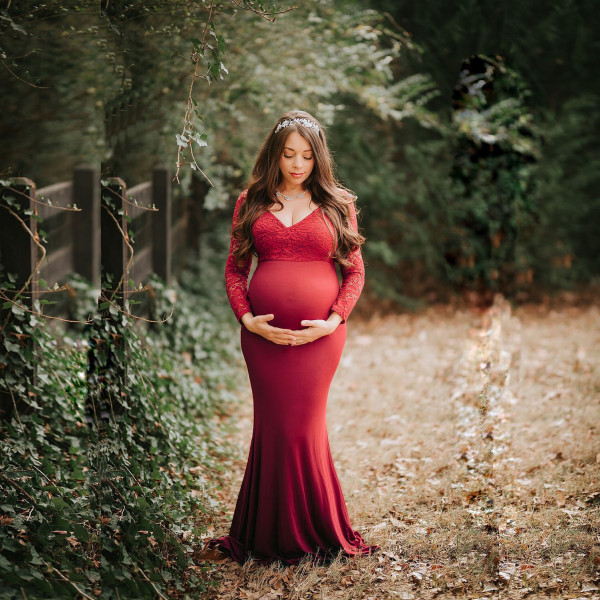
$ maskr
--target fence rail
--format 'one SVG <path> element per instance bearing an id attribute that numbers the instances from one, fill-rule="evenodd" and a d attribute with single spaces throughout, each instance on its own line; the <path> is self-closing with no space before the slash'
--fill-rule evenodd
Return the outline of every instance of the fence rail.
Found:
<path id="1" fill-rule="evenodd" d="M 83 165 L 75 170 L 72 180 L 58 183 L 38 189 L 32 179 L 14 178 L 0 188 L 0 260 L 5 274 L 15 275 L 14 290 L 4 290 L 0 313 L 2 322 L 11 309 L 8 303 L 21 288 L 26 287 L 26 293 L 19 302 L 32 309 L 36 299 L 46 295 L 57 304 L 46 304 L 43 308 L 45 314 L 71 319 L 72 294 L 66 283 L 74 272 L 85 278 L 100 292 L 102 286 L 112 287 L 121 281 L 118 297 L 121 303 L 153 273 L 170 285 L 183 265 L 184 246 L 190 242 L 188 201 L 184 198 L 173 198 L 171 176 L 167 167 L 158 166 L 153 170 L 151 179 L 128 188 L 126 182 L 119 178 L 101 179 L 95 167 Z M 151 293 L 137 293 L 138 304 L 129 308 L 137 316 L 147 315 L 151 309 Z M 10 412 L 12 396 L 0 391 L 0 418 Z M 51 289 L 62 285 L 65 289 L 57 292 Z M 112 284 L 106 283 L 109 272 L 112 276 Z"/>

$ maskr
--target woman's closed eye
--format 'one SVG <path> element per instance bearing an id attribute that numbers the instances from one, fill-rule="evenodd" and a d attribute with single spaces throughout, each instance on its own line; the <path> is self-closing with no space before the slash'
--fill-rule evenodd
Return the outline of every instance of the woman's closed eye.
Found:
<path id="1" fill-rule="evenodd" d="M 290 159 L 293 158 L 293 155 L 288 155 L 284 154 L 284 158 Z M 312 160 L 312 156 L 310 157 L 304 157 L 303 156 L 304 160 L 308 161 Z"/>

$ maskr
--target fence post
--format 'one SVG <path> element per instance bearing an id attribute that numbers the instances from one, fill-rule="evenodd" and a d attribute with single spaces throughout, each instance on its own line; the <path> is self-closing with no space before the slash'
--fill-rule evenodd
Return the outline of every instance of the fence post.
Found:
<path id="1" fill-rule="evenodd" d="M 152 200 L 158 211 L 157 215 L 153 215 L 153 251 L 153 271 L 169 285 L 171 280 L 171 267 L 172 245 L 171 233 L 172 229 L 172 200 L 170 174 L 167 166 L 159 165 L 153 169 L 152 190 Z"/>
<path id="2" fill-rule="evenodd" d="M 36 266 L 40 256 L 39 248 L 31 237 L 38 239 L 35 198 L 36 186 L 29 178 L 12 178 L 11 185 L 0 189 L 0 256 L 6 277 L 9 273 L 15 275 L 14 289 L 2 290 L 7 298 L 32 309 L 39 290 Z M 10 324 L 11 306 L 6 308 L 0 308 L 0 361 L 4 365 L 0 370 L 0 375 L 9 389 L 0 390 L 0 418 L 9 419 L 14 407 L 19 412 L 30 412 L 27 405 L 23 400 L 29 392 L 29 383 L 34 383 L 35 371 L 31 363 L 21 363 L 13 346 L 26 345 L 33 347 L 31 338 L 11 337 Z M 17 298 L 17 293 L 30 279 L 25 289 L 27 293 L 21 298 Z M 0 306 L 9 301 L 2 297 Z M 31 233 L 27 232 L 23 226 L 27 227 Z"/>
<path id="3" fill-rule="evenodd" d="M 88 425 L 109 420 L 111 412 L 117 415 L 122 414 L 125 409 L 120 399 L 126 375 L 126 361 L 119 359 L 124 353 L 121 318 L 113 319 L 109 309 L 100 308 L 107 297 L 121 309 L 125 308 L 129 290 L 127 266 L 129 255 L 127 244 L 127 220 L 125 215 L 126 185 L 122 179 L 114 177 L 101 186 L 101 239 L 100 243 L 101 261 L 101 296 L 99 300 L 99 312 L 104 323 L 94 323 L 91 327 L 87 374 L 88 386 L 85 414 Z M 121 287 L 113 297 L 113 291 L 122 279 Z M 108 274 L 112 280 L 108 281 Z"/>
<path id="4" fill-rule="evenodd" d="M 73 263 L 75 272 L 86 278 L 96 288 L 100 288 L 100 238 L 101 234 L 100 221 L 100 185 L 98 169 L 91 165 L 81 165 L 74 171 L 72 202 L 76 204 L 83 212 L 74 214 L 73 223 L 73 234 L 74 250 Z"/>
<path id="5" fill-rule="evenodd" d="M 111 274 L 113 278 L 113 286 L 117 285 L 122 278 L 122 284 L 121 289 L 122 293 L 119 297 L 125 302 L 128 286 L 128 278 L 125 272 L 126 266 L 129 259 L 129 252 L 126 244 L 127 234 L 127 221 L 124 214 L 126 195 L 126 184 L 121 178 L 113 177 L 108 180 L 107 185 L 103 186 L 103 191 L 101 219 L 101 241 L 100 245 L 101 259 L 102 285 L 106 284 L 106 275 Z"/>

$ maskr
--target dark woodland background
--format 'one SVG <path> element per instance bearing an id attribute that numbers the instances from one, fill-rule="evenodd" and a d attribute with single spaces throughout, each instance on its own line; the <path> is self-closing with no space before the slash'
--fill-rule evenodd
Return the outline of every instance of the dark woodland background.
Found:
<path id="1" fill-rule="evenodd" d="M 308 0 L 275 7 L 260 0 L 0 1 L 0 599 L 71 598 L 203 598 L 220 581 L 217 571 L 194 561 L 203 539 L 225 512 L 228 464 L 242 459 L 228 429 L 240 388 L 238 329 L 225 295 L 223 276 L 233 209 L 263 139 L 281 113 L 294 108 L 309 111 L 325 125 L 341 182 L 357 194 L 368 278 L 355 314 L 406 313 L 434 305 L 488 307 L 502 295 L 511 305 L 594 302 L 600 281 L 600 71 L 600 12 L 593 0 L 507 1 Z M 498 569 L 497 528 L 464 539 L 485 546 L 473 578 Z M 566 540 L 590 549 L 591 528 Z M 583 571 L 598 564 L 598 555 L 587 552 Z M 486 512 L 485 494 L 468 499 Z"/>

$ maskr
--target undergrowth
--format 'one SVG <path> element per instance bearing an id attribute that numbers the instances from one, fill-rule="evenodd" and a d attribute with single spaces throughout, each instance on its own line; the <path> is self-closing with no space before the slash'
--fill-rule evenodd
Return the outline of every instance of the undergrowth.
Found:
<path id="1" fill-rule="evenodd" d="M 111 306 L 98 313 L 90 285 L 78 278 L 70 281 L 76 301 L 72 309 L 79 321 L 92 314 L 92 323 L 64 328 L 50 328 L 43 318 L 15 305 L 5 306 L 0 359 L 1 390 L 9 400 L 10 417 L 0 420 L 0 575 L 5 585 L 0 589 L 0 598 L 108 598 L 201 597 L 211 584 L 206 566 L 195 566 L 193 556 L 216 506 L 214 492 L 221 483 L 220 463 L 234 451 L 223 438 L 224 431 L 219 419 L 233 400 L 234 373 L 228 365 L 235 357 L 236 341 L 226 299 L 218 283 L 221 274 L 218 257 L 207 243 L 200 260 L 192 260 L 177 284 L 168 288 L 158 279 L 151 280 L 154 319 L 168 313 L 174 300 L 174 315 L 164 323 L 148 326 Z M 2 288 L 13 285 L 9 274 L 2 274 Z M 38 300 L 33 311 L 41 311 Z"/>

